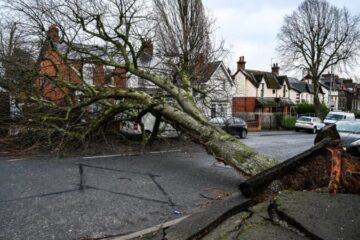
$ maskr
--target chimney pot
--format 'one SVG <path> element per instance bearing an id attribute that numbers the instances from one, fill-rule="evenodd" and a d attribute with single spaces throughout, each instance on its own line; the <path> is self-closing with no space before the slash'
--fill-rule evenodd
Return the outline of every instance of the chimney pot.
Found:
<path id="1" fill-rule="evenodd" d="M 279 75 L 280 66 L 279 68 L 278 63 L 274 63 L 272 66 L 272 70 L 271 68 L 273 74 L 277 76 Z"/>
<path id="2" fill-rule="evenodd" d="M 237 68 L 238 72 L 240 70 L 245 70 L 245 64 L 246 64 L 244 56 L 240 56 L 239 61 L 237 63 Z"/>
<path id="3" fill-rule="evenodd" d="M 59 31 L 58 26 L 57 28 L 56 24 L 52 24 L 49 28 L 47 34 L 47 35 L 49 39 L 50 40 L 54 43 L 58 43 L 60 42 Z"/>

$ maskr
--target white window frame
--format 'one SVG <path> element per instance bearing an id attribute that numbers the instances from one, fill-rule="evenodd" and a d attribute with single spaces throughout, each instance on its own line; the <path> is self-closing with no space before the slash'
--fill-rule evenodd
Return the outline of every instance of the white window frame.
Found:
<path id="1" fill-rule="evenodd" d="M 110 82 L 105 83 L 107 84 L 107 86 L 111 87 L 115 87 L 116 83 L 115 85 L 115 77 L 114 79 L 115 73 L 115 67 L 113 66 L 104 65 L 103 67 L 104 71 L 105 78 L 107 76 L 107 72 L 111 72 L 112 75 L 110 79 Z"/>
<path id="2" fill-rule="evenodd" d="M 94 71 L 95 67 L 94 64 L 85 63 L 82 68 L 82 71 L 83 81 L 87 84 L 91 86 L 95 85 L 94 84 Z"/>

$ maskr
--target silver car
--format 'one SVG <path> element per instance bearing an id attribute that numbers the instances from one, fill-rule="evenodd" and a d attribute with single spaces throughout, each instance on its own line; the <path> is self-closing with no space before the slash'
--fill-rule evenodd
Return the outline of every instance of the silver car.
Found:
<path id="1" fill-rule="evenodd" d="M 295 127 L 295 131 L 304 130 L 308 131 L 315 134 L 318 131 L 326 125 L 323 123 L 322 123 L 321 119 L 317 117 L 313 117 L 301 116 L 296 120 Z"/>

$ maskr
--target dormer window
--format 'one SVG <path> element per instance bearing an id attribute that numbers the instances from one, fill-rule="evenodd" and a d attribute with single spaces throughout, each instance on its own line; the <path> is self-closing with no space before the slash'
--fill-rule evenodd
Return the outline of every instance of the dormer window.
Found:
<path id="1" fill-rule="evenodd" d="M 92 64 L 86 63 L 85 65 L 84 63 L 82 70 L 83 76 L 83 80 L 86 84 L 90 85 L 94 85 L 93 79 L 94 75 L 94 65 Z"/>

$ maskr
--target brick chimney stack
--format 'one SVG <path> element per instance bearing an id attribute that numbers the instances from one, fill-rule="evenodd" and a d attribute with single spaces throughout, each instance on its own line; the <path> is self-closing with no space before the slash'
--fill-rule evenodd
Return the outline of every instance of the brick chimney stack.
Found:
<path id="1" fill-rule="evenodd" d="M 271 69 L 273 74 L 277 76 L 279 75 L 280 66 L 279 68 L 278 63 L 275 63 L 273 64 Z"/>
<path id="2" fill-rule="evenodd" d="M 244 59 L 244 56 L 240 56 L 239 61 L 237 63 L 237 70 L 241 70 L 239 69 L 244 70 L 245 70 L 245 65 L 246 63 Z"/>
<path id="3" fill-rule="evenodd" d="M 54 24 L 52 24 L 49 28 L 47 32 L 47 35 L 50 41 L 51 40 L 55 45 L 55 43 L 59 43 L 60 42 L 59 31 L 58 27 Z"/>

